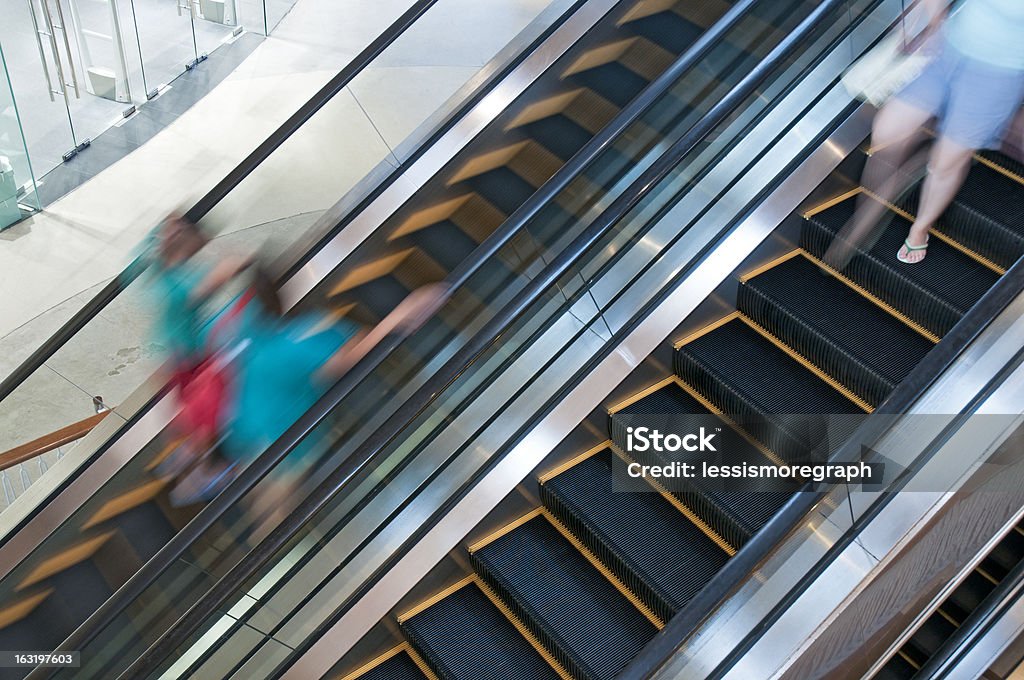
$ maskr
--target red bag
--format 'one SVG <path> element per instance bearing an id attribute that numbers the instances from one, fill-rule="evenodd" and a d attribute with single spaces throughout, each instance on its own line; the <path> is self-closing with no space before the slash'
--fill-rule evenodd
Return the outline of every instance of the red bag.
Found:
<path id="1" fill-rule="evenodd" d="M 219 352 L 214 349 L 209 351 L 206 359 L 202 361 L 180 385 L 178 419 L 184 432 L 200 446 L 211 445 L 222 432 L 232 379 L 230 361 Z M 217 323 L 210 333 L 211 340 L 221 333 L 225 324 L 237 318 L 252 296 L 247 294 L 238 300 Z"/>

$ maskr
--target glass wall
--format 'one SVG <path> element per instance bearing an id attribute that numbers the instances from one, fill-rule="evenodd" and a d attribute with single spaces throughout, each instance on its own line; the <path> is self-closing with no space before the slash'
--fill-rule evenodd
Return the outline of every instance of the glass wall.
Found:
<path id="1" fill-rule="evenodd" d="M 131 110 L 158 95 L 171 81 L 194 67 L 221 46 L 230 43 L 244 31 L 266 35 L 268 25 L 264 0 L 0 0 L 0 44 L 6 57 L 3 79 L 4 131 L 9 125 L 14 101 L 20 111 L 21 147 L 26 147 L 38 178 L 67 160 Z M 274 3 L 274 13 L 279 19 L 295 0 L 265 0 Z M 7 133 L 0 144 L 10 145 Z M 19 179 L 27 170 L 16 169 Z"/>
<path id="2" fill-rule="evenodd" d="M 19 114 L 14 98 L 10 83 L 7 77 L 6 61 L 2 47 L 0 45 L 0 66 L 3 70 L 0 74 L 0 232 L 21 219 L 23 214 L 38 208 L 35 190 L 35 183 L 22 129 Z"/>

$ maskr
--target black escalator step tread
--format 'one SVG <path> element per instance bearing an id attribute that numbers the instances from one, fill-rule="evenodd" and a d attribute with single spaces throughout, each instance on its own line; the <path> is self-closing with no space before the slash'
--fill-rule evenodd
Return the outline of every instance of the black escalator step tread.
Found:
<path id="1" fill-rule="evenodd" d="M 844 275 L 923 327 L 940 336 L 944 335 L 998 279 L 997 273 L 934 236 L 931 240 L 926 258 L 918 264 L 908 265 L 896 261 L 896 254 L 905 239 L 910 222 L 893 213 L 891 221 L 868 251 L 853 258 L 843 271 Z M 817 214 L 805 221 L 800 244 L 813 255 L 821 257 L 837 232 L 853 214 L 854 202 L 851 198 Z"/>
<path id="2" fill-rule="evenodd" d="M 951 635 L 956 631 L 956 627 L 936 611 L 925 621 L 909 640 L 909 644 L 926 657 L 932 656 Z"/>
<path id="3" fill-rule="evenodd" d="M 591 133 L 572 120 L 562 115 L 556 115 L 528 124 L 522 128 L 530 137 L 549 150 L 565 162 L 592 138 Z"/>
<path id="4" fill-rule="evenodd" d="M 586 559 L 545 517 L 539 515 L 476 551 L 471 556 L 475 566 L 484 580 L 544 645 L 572 676 L 599 680 L 612 679 L 656 634 L 656 627 Z"/>
<path id="5" fill-rule="evenodd" d="M 737 416 L 748 432 L 769 449 L 785 460 L 805 460 L 812 449 L 826 444 L 824 423 L 807 416 L 818 414 L 854 414 L 863 412 L 857 405 L 741 320 L 735 318 L 679 347 L 675 354 L 676 373 L 725 414 Z"/>
<path id="6" fill-rule="evenodd" d="M 614 493 L 612 486 L 612 450 L 605 449 L 544 482 L 541 487 L 541 496 L 546 507 L 649 608 L 665 622 L 679 610 L 724 566 L 729 554 L 692 522 L 683 521 L 678 510 L 658 493 Z"/>
<path id="7" fill-rule="evenodd" d="M 675 480 L 679 490 L 673 494 L 713 530 L 735 548 L 742 547 L 775 513 L 788 498 L 788 494 L 771 492 L 724 492 L 698 478 L 691 481 Z M 623 407 L 609 416 L 610 437 L 620 450 L 626 450 L 626 426 L 618 416 L 673 413 L 700 415 L 710 413 L 704 405 L 675 382 L 670 382 L 640 399 Z M 771 462 L 758 448 L 748 443 L 749 448 L 736 452 L 737 458 L 757 464 L 766 464 Z M 671 460 L 652 450 L 643 454 L 633 453 L 640 464 L 657 465 L 670 464 Z"/>
<path id="8" fill-rule="evenodd" d="M 688 393 L 674 381 L 668 383 L 639 399 L 620 408 L 609 416 L 609 435 L 613 442 L 622 450 L 627 450 L 626 427 L 615 417 L 620 414 L 626 416 L 639 415 L 678 414 L 708 414 L 709 410 L 697 399 Z"/>
<path id="9" fill-rule="evenodd" d="M 803 256 L 794 256 L 740 285 L 737 305 L 738 309 L 871 405 L 877 406 L 934 345 L 930 340 Z"/>
<path id="10" fill-rule="evenodd" d="M 943 606 L 949 609 L 951 614 L 961 621 L 965 620 L 995 588 L 994 584 L 975 570 L 970 573 L 954 590 L 947 599 Z"/>
<path id="11" fill-rule="evenodd" d="M 993 150 L 982 150 L 977 154 L 987 161 L 991 162 L 1019 178 L 1024 178 L 1024 163 L 1006 154 Z"/>
<path id="12" fill-rule="evenodd" d="M 408 653 L 404 651 L 396 654 L 365 672 L 357 676 L 357 680 L 424 680 L 426 677 Z"/>
<path id="13" fill-rule="evenodd" d="M 559 676 L 551 667 L 476 585 L 471 583 L 453 592 L 423 611 L 402 622 L 401 626 L 424 659 L 442 680 L 517 680 L 522 677 L 540 680 L 558 680 Z"/>
<path id="14" fill-rule="evenodd" d="M 574 81 L 596 92 L 609 101 L 621 108 L 626 106 L 648 83 L 644 78 L 617 62 L 610 62 L 569 76 Z"/>
<path id="15" fill-rule="evenodd" d="M 1012 529 L 1007 535 L 1002 538 L 989 555 L 989 558 L 997 562 L 1007 571 L 1012 570 L 1020 561 L 1024 560 L 1024 536 Z"/>
<path id="16" fill-rule="evenodd" d="M 346 291 L 343 295 L 346 301 L 350 299 L 355 300 L 372 312 L 376 318 L 381 319 L 397 306 L 410 292 L 404 285 L 391 276 L 384 276 L 372 280 L 351 291 Z"/>
<path id="17" fill-rule="evenodd" d="M 697 40 L 703 33 L 704 29 L 672 11 L 665 11 L 629 22 L 630 29 L 675 54 L 680 55 Z"/>
<path id="18" fill-rule="evenodd" d="M 472 253 L 478 244 L 474 239 L 450 220 L 444 220 L 427 228 L 418 230 L 405 237 L 431 257 L 436 262 L 447 270 L 452 270 Z"/>
<path id="19" fill-rule="evenodd" d="M 510 215 L 534 193 L 535 189 L 525 180 L 507 167 L 500 167 L 470 178 L 464 182 L 481 195 L 505 214 Z"/>
<path id="20" fill-rule="evenodd" d="M 937 228 L 953 239 L 1004 268 L 1011 266 L 1024 252 L 1024 220 L 1020 211 L 1024 210 L 1024 185 L 983 164 L 975 163 L 953 201 L 937 222 Z M 910 214 L 915 214 L 919 204 L 921 186 L 919 183 L 900 200 L 899 206 Z"/>
<path id="21" fill-rule="evenodd" d="M 873 680 L 911 680 L 917 671 L 917 668 L 898 653 L 891 658 L 873 678 Z"/>

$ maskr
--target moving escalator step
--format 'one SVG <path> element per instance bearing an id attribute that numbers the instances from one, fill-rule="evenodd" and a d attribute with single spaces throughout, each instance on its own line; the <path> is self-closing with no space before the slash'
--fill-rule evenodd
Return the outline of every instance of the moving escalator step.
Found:
<path id="1" fill-rule="evenodd" d="M 947 607 L 952 615 L 959 620 L 963 620 L 973 612 L 996 586 L 976 570 L 970 573 L 953 591 L 943 606 Z"/>
<path id="2" fill-rule="evenodd" d="M 691 480 L 675 480 L 679 489 L 672 494 L 703 523 L 735 549 L 742 547 L 775 513 L 789 499 L 789 494 L 772 492 L 725 492 L 701 478 Z M 709 414 L 711 410 L 675 378 L 670 378 L 640 393 L 638 397 L 616 406 L 609 415 L 609 427 L 612 440 L 620 450 L 626 450 L 626 425 L 622 417 L 670 414 Z M 749 447 L 734 452 L 741 459 L 757 465 L 774 463 L 766 453 L 742 437 L 739 441 L 748 443 Z M 633 453 L 641 464 L 662 465 L 673 462 L 654 451 L 643 454 Z M 723 428 L 732 426 L 723 420 Z"/>
<path id="3" fill-rule="evenodd" d="M 474 577 L 422 605 L 413 612 L 399 617 L 402 629 L 429 666 L 441 680 L 476 680 L 483 677 L 493 680 L 528 678 L 539 680 L 559 680 L 560 675 L 487 597 L 477 584 Z"/>
<path id="4" fill-rule="evenodd" d="M 1003 268 L 1008 268 L 1024 254 L 1024 186 L 1017 180 L 984 163 L 974 163 L 953 201 L 938 221 L 937 229 Z M 914 215 L 920 200 L 920 183 L 899 201 L 899 207 Z"/>
<path id="5" fill-rule="evenodd" d="M 344 676 L 339 680 L 435 680 L 434 676 L 420 667 L 417 662 L 410 654 L 407 645 L 403 644 L 353 672 Z"/>
<path id="6" fill-rule="evenodd" d="M 838 429 L 829 431 L 822 419 L 813 416 L 827 414 L 864 414 L 864 409 L 852 395 L 847 395 L 808 365 L 758 331 L 735 312 L 695 335 L 683 340 L 675 351 L 675 368 L 678 375 L 716 408 L 731 417 L 737 417 L 744 430 L 781 458 L 788 461 L 807 461 L 815 451 L 831 445 L 830 435 L 842 440 L 843 432 Z"/>
<path id="7" fill-rule="evenodd" d="M 547 479 L 542 478 L 541 497 L 546 508 L 565 527 L 652 611 L 662 622 L 666 622 L 686 604 L 728 560 L 731 551 L 721 538 L 712 538 L 694 523 L 683 520 L 678 510 L 652 487 L 650 493 L 614 493 L 612 479 L 613 452 L 608 448 L 603 449 Z"/>
<path id="8" fill-rule="evenodd" d="M 931 657 L 939 648 L 956 630 L 957 626 L 937 611 L 926 620 L 908 641 L 908 645 L 926 659 Z"/>
<path id="9" fill-rule="evenodd" d="M 542 514 L 531 513 L 526 520 L 471 551 L 471 558 L 483 581 L 573 677 L 610 680 L 652 639 L 658 628 L 607 578 Z"/>
<path id="10" fill-rule="evenodd" d="M 998 279 L 999 273 L 936 235 L 930 241 L 927 256 L 922 262 L 912 265 L 901 264 L 895 257 L 910 227 L 910 221 L 894 212 L 887 215 L 889 223 L 879 234 L 876 242 L 853 258 L 842 270 L 843 275 L 922 327 L 941 337 L 963 316 Z M 821 211 L 808 214 L 801 233 L 801 247 L 820 260 L 838 232 L 853 214 L 855 202 L 852 196 Z"/>
<path id="11" fill-rule="evenodd" d="M 883 668 L 874 676 L 875 680 L 911 680 L 920 668 L 920 665 L 913 661 L 902 651 L 889 660 Z"/>
<path id="12" fill-rule="evenodd" d="M 933 342 L 807 258 L 798 250 L 791 255 L 742 282 L 738 292 L 737 308 L 764 329 L 793 349 L 872 406 L 877 406 L 933 346 Z"/>

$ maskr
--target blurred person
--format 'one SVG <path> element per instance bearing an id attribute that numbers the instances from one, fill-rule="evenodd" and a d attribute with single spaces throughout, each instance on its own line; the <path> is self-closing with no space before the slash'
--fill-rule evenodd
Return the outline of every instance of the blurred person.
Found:
<path id="1" fill-rule="evenodd" d="M 180 213 L 171 213 L 156 228 L 142 255 L 141 263 L 147 267 L 145 277 L 155 313 L 154 331 L 157 342 L 167 351 L 170 370 L 169 383 L 180 408 L 195 395 L 195 380 L 210 357 L 203 335 L 204 317 L 202 309 L 207 299 L 248 265 L 248 257 L 224 257 L 213 267 L 200 264 L 194 257 L 210 240 L 199 226 Z M 171 437 L 184 440 L 161 465 L 160 474 L 177 474 L 193 461 L 198 452 L 210 444 L 216 428 L 212 421 L 213 414 L 206 408 L 182 408 L 178 418 L 171 425 Z"/>
<path id="2" fill-rule="evenodd" d="M 346 319 L 332 320 L 321 313 L 305 313 L 286 317 L 273 279 L 264 267 L 256 267 L 248 291 L 239 299 L 243 309 L 228 323 L 230 340 L 237 353 L 232 369 L 233 378 L 223 440 L 219 448 L 224 457 L 213 456 L 181 482 L 172 493 L 172 500 L 180 504 L 210 499 L 222 490 L 239 469 L 264 451 L 318 401 L 328 389 L 375 346 L 391 333 L 408 334 L 423 324 L 444 298 L 444 288 L 439 285 L 427 286 L 414 291 L 377 325 L 367 330 Z M 310 436 L 263 481 L 255 512 L 276 520 L 294 507 L 293 492 L 309 464 L 309 452 L 315 443 Z"/>
<path id="3" fill-rule="evenodd" d="M 949 205 L 965 179 L 976 150 L 996 146 L 1020 108 L 1024 94 L 1024 0 L 964 0 L 947 19 L 947 0 L 920 0 L 930 19 L 926 30 L 912 43 L 928 42 L 924 49 L 935 53 L 920 75 L 886 102 L 874 117 L 871 140 L 873 151 L 866 164 L 860 184 L 867 190 L 858 196 L 855 213 L 825 254 L 825 263 L 840 269 L 845 266 L 856 248 L 870 249 L 888 202 L 915 182 L 927 165 L 915 219 L 896 257 L 901 263 L 916 264 L 926 257 L 930 229 Z M 929 151 L 914 153 L 925 136 L 924 127 L 932 118 L 938 119 L 937 136 Z"/>

